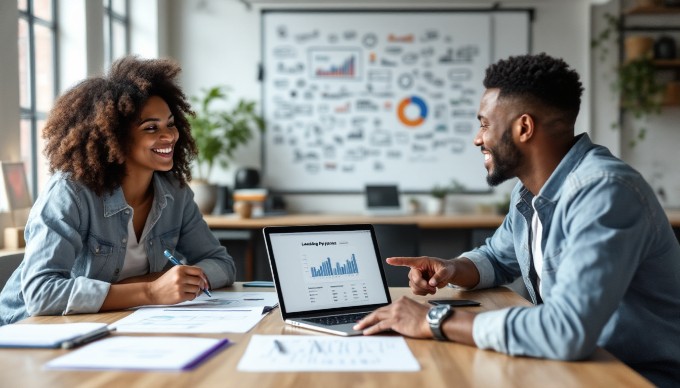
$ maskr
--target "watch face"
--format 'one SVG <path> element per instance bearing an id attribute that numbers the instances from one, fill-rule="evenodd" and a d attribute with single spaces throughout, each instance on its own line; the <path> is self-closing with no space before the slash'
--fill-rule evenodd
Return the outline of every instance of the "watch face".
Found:
<path id="1" fill-rule="evenodd" d="M 451 308 L 451 306 L 447 305 L 438 305 L 440 306 L 435 306 L 430 309 L 428 313 L 428 320 L 433 321 L 437 321 L 443 316 L 448 313 Z"/>

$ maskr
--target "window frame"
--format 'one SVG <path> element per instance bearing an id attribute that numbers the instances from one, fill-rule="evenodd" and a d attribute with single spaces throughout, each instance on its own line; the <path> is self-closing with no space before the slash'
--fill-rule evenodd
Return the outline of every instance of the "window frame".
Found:
<path id="1" fill-rule="evenodd" d="M 29 107 L 19 104 L 20 114 L 20 122 L 28 120 L 30 137 L 29 141 L 30 155 L 22 155 L 22 159 L 28 158 L 31 167 L 28 173 L 29 190 L 33 198 L 36 198 L 38 190 L 38 166 L 39 162 L 38 143 L 38 121 L 46 121 L 49 111 L 38 111 L 37 102 L 36 61 L 36 41 L 35 26 L 39 25 L 48 29 L 51 33 L 52 53 L 52 71 L 53 85 L 52 96 L 56 99 L 59 88 L 59 65 L 58 60 L 59 56 L 58 37 L 58 0 L 51 0 L 51 22 L 35 15 L 34 6 L 35 0 L 25 0 L 27 9 L 23 10 L 17 6 L 18 18 L 26 21 L 28 29 L 28 51 L 27 55 L 28 61 L 27 65 L 28 79 Z M 24 100 L 20 97 L 20 101 Z"/>
<path id="2" fill-rule="evenodd" d="M 105 68 L 109 68 L 116 58 L 113 56 L 115 55 L 114 50 L 114 25 L 117 24 L 121 25 L 125 29 L 124 49 L 124 53 L 127 54 L 130 52 L 130 4 L 129 0 L 123 0 L 124 2 L 125 14 L 124 15 L 114 11 L 112 4 L 114 0 L 103 0 L 104 20 L 103 22 L 106 33 L 104 36 L 104 58 Z"/>

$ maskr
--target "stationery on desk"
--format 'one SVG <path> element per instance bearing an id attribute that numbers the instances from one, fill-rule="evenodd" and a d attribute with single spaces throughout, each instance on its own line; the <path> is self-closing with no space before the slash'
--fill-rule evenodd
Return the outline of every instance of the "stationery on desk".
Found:
<path id="1" fill-rule="evenodd" d="M 126 317 L 114 322 L 111 326 L 116 328 L 118 332 L 139 333 L 246 333 L 263 318 L 262 307 L 249 307 L 214 309 L 180 308 L 170 308 L 165 309 L 153 308 L 145 308 L 139 309 Z"/>
<path id="2" fill-rule="evenodd" d="M 385 371 L 414 372 L 420 370 L 420 365 L 413 355 L 403 337 L 393 336 L 349 337 L 349 338 L 325 336 L 291 335 L 253 335 L 238 365 L 238 370 L 252 372 L 299 372 L 308 371 L 312 372 L 333 371 Z"/>
<path id="3" fill-rule="evenodd" d="M 165 251 L 164 249 L 164 254 L 169 261 L 173 264 L 177 266 L 179 266 L 184 265 L 176 258 L 166 249 Z M 203 293 L 209 297 L 211 297 L 211 292 L 207 289 L 202 289 Z"/>
<path id="4" fill-rule="evenodd" d="M 115 336 L 89 345 L 49 361 L 45 366 L 49 369 L 111 369 L 134 370 L 187 370 L 193 368 L 209 357 L 225 347 L 230 342 L 226 339 L 191 337 L 139 337 Z"/>
<path id="5" fill-rule="evenodd" d="M 109 335 L 111 330 L 106 323 L 96 323 L 80 322 L 78 323 L 50 324 L 13 324 L 0 327 L 0 347 L 52 348 L 59 348 L 70 349 L 91 342 Z"/>
<path id="6" fill-rule="evenodd" d="M 144 306 L 128 316 L 111 324 L 120 332 L 160 333 L 221 333 L 225 332 L 244 333 L 248 331 L 256 324 L 270 311 L 278 305 L 277 293 L 269 292 L 233 292 L 215 291 L 210 298 L 202 295 L 191 301 L 182 302 L 174 305 Z"/>

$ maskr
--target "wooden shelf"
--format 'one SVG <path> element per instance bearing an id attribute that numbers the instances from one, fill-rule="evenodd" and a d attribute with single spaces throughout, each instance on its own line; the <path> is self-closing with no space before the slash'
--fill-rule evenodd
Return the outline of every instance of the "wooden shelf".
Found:
<path id="1" fill-rule="evenodd" d="M 653 62 L 655 67 L 662 68 L 680 68 L 680 59 L 655 59 Z"/>
<path id="2" fill-rule="evenodd" d="M 624 12 L 627 15 L 645 15 L 674 14 L 680 14 L 680 7 L 675 7 L 653 6 L 636 6 L 629 9 Z"/>

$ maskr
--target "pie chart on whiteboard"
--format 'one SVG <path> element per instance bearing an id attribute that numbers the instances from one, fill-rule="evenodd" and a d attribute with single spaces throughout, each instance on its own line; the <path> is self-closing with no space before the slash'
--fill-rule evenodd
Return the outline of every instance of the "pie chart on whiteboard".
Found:
<path id="1" fill-rule="evenodd" d="M 423 99 L 417 96 L 410 96 L 412 97 L 407 97 L 401 100 L 397 108 L 397 113 L 399 121 L 403 124 L 410 127 L 415 127 L 423 124 L 427 116 L 428 110 L 427 105 Z"/>

